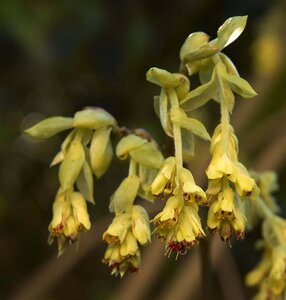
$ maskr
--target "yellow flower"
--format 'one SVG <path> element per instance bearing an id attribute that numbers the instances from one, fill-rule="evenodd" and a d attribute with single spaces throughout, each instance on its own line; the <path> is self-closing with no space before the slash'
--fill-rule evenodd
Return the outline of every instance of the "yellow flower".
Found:
<path id="1" fill-rule="evenodd" d="M 179 195 L 175 195 L 169 198 L 162 212 L 156 215 L 152 221 L 156 227 L 155 231 L 159 238 L 166 241 L 166 254 L 170 254 L 174 251 L 177 255 L 181 254 L 185 254 L 190 247 L 198 243 L 198 239 L 202 238 L 205 234 L 201 226 L 200 219 L 198 213 L 198 206 L 196 203 L 188 202 L 184 201 L 183 197 Z"/>
<path id="2" fill-rule="evenodd" d="M 75 242 L 79 233 L 84 230 L 89 230 L 91 226 L 87 209 L 86 201 L 80 192 L 74 192 L 69 190 L 64 192 L 60 189 L 57 194 L 55 201 L 53 205 L 53 218 L 49 226 L 50 235 L 48 243 L 51 244 L 56 238 L 58 242 L 58 255 L 60 256 L 65 250 L 67 246 L 71 243 Z"/>
<path id="3" fill-rule="evenodd" d="M 163 163 L 158 173 L 158 174 L 151 185 L 151 191 L 154 195 L 158 195 L 164 192 L 164 193 L 169 194 L 173 191 L 174 185 L 174 179 L 176 171 L 176 161 L 175 157 L 168 157 Z"/>
<path id="4" fill-rule="evenodd" d="M 200 187 L 196 185 L 195 181 L 192 174 L 189 170 L 185 168 L 181 168 L 179 171 L 179 179 L 182 187 L 184 199 L 187 201 L 194 202 L 201 205 L 207 205 L 207 201 L 205 193 Z"/>
<path id="5" fill-rule="evenodd" d="M 128 230 L 122 243 L 110 244 L 107 249 L 104 256 L 103 262 L 112 268 L 112 275 L 120 275 L 122 278 L 126 271 L 135 272 L 139 269 L 141 262 L 141 258 L 140 251 L 138 247 L 137 241 L 131 230 Z"/>
<path id="6" fill-rule="evenodd" d="M 178 222 L 166 232 L 166 237 L 165 235 L 166 243 L 166 254 L 170 255 L 173 251 L 177 255 L 182 254 L 186 254 L 187 250 L 191 248 L 193 245 L 198 244 L 200 238 L 204 237 L 205 235 L 201 225 L 200 218 L 198 214 L 198 208 L 197 204 L 189 204 L 184 206 L 179 216 Z"/>
<path id="7" fill-rule="evenodd" d="M 178 220 L 180 213 L 184 206 L 184 201 L 182 197 L 178 196 L 171 196 L 166 203 L 166 204 L 163 210 L 158 214 L 155 217 L 152 221 L 158 229 L 160 229 L 159 233 L 162 229 L 164 230 L 169 228 L 173 226 Z"/>
<path id="8" fill-rule="evenodd" d="M 236 162 L 236 168 L 234 173 L 231 177 L 230 175 L 228 179 L 235 183 L 236 190 L 239 196 L 248 197 L 255 196 L 253 197 L 257 196 L 257 192 L 259 191 L 253 178 L 250 177 L 248 172 L 244 165 L 238 162 Z"/>
<path id="9" fill-rule="evenodd" d="M 143 245 L 151 241 L 151 236 L 149 222 L 149 218 L 147 213 L 145 209 L 142 207 L 138 205 L 134 205 L 132 208 L 132 231 L 135 237 L 139 243 Z"/>
<path id="10" fill-rule="evenodd" d="M 71 206 L 72 206 L 73 214 L 78 232 L 84 230 L 89 230 L 91 227 L 91 225 L 88 212 L 87 210 L 87 206 L 86 201 L 81 193 L 77 192 L 73 192 L 70 196 Z"/>
<path id="11" fill-rule="evenodd" d="M 59 190 L 56 196 L 56 198 L 53 205 L 53 218 L 49 226 L 49 229 L 53 237 L 57 237 L 58 236 L 63 232 L 66 222 L 68 218 L 71 214 L 71 209 L 69 201 L 66 198 L 66 193 L 64 193 L 60 190 Z"/>
<path id="12" fill-rule="evenodd" d="M 213 231 L 219 229 L 222 240 L 228 240 L 231 236 L 234 231 L 238 240 L 244 237 L 244 234 L 246 218 L 235 202 L 233 190 L 229 187 L 225 187 L 218 195 L 216 200 L 212 204 L 209 210 L 207 220 L 207 224 L 210 230 Z"/>
<path id="13" fill-rule="evenodd" d="M 109 244 L 111 244 L 122 243 L 126 237 L 127 231 L 131 224 L 131 219 L 130 214 L 126 213 L 123 213 L 116 216 L 103 235 L 103 239 Z"/>
<path id="14" fill-rule="evenodd" d="M 213 179 L 222 178 L 224 175 L 229 176 L 233 174 L 235 170 L 235 166 L 233 161 L 230 156 L 225 150 L 224 144 L 220 141 L 216 146 L 212 155 L 212 159 L 210 164 L 207 169 L 206 173 L 209 179 Z"/>

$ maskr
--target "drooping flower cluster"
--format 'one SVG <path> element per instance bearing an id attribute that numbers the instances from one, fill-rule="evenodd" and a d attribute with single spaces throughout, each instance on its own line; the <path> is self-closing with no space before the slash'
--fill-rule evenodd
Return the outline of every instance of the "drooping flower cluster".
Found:
<path id="1" fill-rule="evenodd" d="M 241 78 L 232 62 L 221 50 L 234 41 L 244 29 L 247 17 L 235 17 L 229 19 L 219 28 L 216 39 L 209 41 L 209 36 L 202 32 L 195 32 L 188 37 L 181 48 L 180 57 L 181 62 L 179 73 L 173 73 L 154 67 L 147 72 L 146 79 L 160 87 L 160 94 L 154 97 L 154 106 L 164 131 L 174 142 L 174 155 L 165 159 L 154 141 L 148 133 L 141 129 L 130 130 L 118 127 L 116 121 L 111 115 L 101 108 L 88 108 L 76 113 L 73 118 L 55 117 L 49 118 L 28 129 L 26 133 L 36 138 L 45 139 L 64 130 L 72 129 L 61 146 L 61 150 L 52 161 L 51 166 L 60 164 L 59 171 L 60 186 L 53 205 L 53 217 L 49 227 L 50 234 L 49 243 L 57 239 L 59 255 L 63 253 L 68 245 L 77 240 L 78 235 L 91 227 L 86 201 L 94 203 L 93 173 L 98 179 L 104 174 L 111 163 L 113 152 L 110 137 L 112 130 L 122 137 L 116 148 L 116 156 L 122 160 L 129 159 L 129 173 L 111 197 L 109 209 L 116 216 L 103 234 L 103 240 L 108 244 L 103 260 L 111 269 L 111 274 L 123 276 L 127 271 L 136 272 L 140 268 L 141 260 L 140 245 L 145 245 L 151 241 L 148 212 L 140 205 L 134 204 L 137 195 L 146 200 L 162 199 L 165 203 L 163 210 L 156 214 L 152 221 L 155 227 L 154 233 L 166 243 L 166 254 L 185 254 L 205 236 L 199 213 L 199 206 L 208 206 L 207 226 L 212 231 L 219 231 L 222 239 L 227 241 L 234 233 L 238 239 L 243 238 L 247 220 L 249 228 L 263 219 L 263 240 L 260 244 L 264 250 L 262 260 L 253 271 L 248 274 L 246 280 L 248 285 L 259 285 L 259 291 L 255 299 L 264 300 L 271 299 L 278 300 L 286 289 L 286 221 L 275 215 L 279 210 L 271 193 L 277 188 L 275 175 L 271 172 L 249 175 L 248 169 L 238 160 L 238 140 L 230 123 L 230 118 L 235 102 L 234 92 L 247 99 L 257 95 L 247 81 Z M 208 179 L 208 187 L 206 192 L 197 185 L 191 172 L 183 162 L 190 162 L 194 154 L 194 139 L 195 135 L 211 143 L 210 148 L 211 160 L 206 172 Z M 192 112 L 212 99 L 219 103 L 221 112 L 221 120 L 211 139 L 203 123 L 191 116 Z M 190 76 L 198 73 L 201 85 L 190 90 Z"/>
<path id="2" fill-rule="evenodd" d="M 286 290 L 286 242 L 286 220 L 276 215 L 278 208 L 272 193 L 277 187 L 276 175 L 272 172 L 264 172 L 260 174 L 254 172 L 253 174 L 261 191 L 260 194 L 247 211 L 249 213 L 253 216 L 255 221 L 262 220 L 262 238 L 264 239 L 257 242 L 257 249 L 263 249 L 262 258 L 253 270 L 246 275 L 246 284 L 250 286 L 259 286 L 258 292 L 253 299 L 265 300 L 270 299 L 277 300 L 281 299 Z"/>
<path id="3" fill-rule="evenodd" d="M 186 40 L 180 52 L 181 63 L 181 70 L 191 75 L 198 73 L 202 85 L 186 94 L 180 101 L 181 108 L 188 112 L 193 110 L 203 105 L 212 99 L 216 100 L 220 105 L 221 109 L 221 122 L 216 128 L 212 137 L 211 142 L 210 150 L 212 158 L 206 172 L 209 182 L 209 186 L 207 192 L 208 199 L 210 206 L 207 222 L 208 227 L 213 231 L 219 230 L 221 236 L 223 240 L 228 240 L 234 232 L 239 240 L 244 234 L 246 219 L 241 209 L 242 204 L 241 200 L 245 198 L 250 198 L 254 199 L 258 194 L 258 190 L 254 180 L 249 175 L 248 170 L 238 161 L 238 141 L 230 122 L 230 115 L 233 109 L 235 101 L 234 92 L 244 97 L 249 98 L 255 96 L 256 94 L 247 81 L 240 77 L 235 67 L 229 58 L 220 51 L 234 41 L 241 33 L 244 29 L 246 22 L 246 17 L 239 17 L 229 19 L 219 28 L 216 39 L 209 41 L 209 36 L 202 32 L 193 33 Z"/>
<path id="4" fill-rule="evenodd" d="M 255 181 L 250 176 L 247 170 L 238 160 L 238 143 L 232 127 L 228 123 L 224 129 L 226 132 L 225 137 L 222 130 L 223 124 L 220 124 L 216 129 L 212 138 L 210 149 L 212 155 L 212 159 L 206 172 L 209 180 L 209 186 L 207 192 L 210 205 L 207 222 L 208 226 L 211 230 L 219 230 L 222 240 L 228 240 L 234 232 L 239 240 L 244 237 L 246 218 L 241 208 L 242 202 L 245 198 L 254 199 L 257 195 L 259 190 L 256 185 Z"/>
<path id="5" fill-rule="evenodd" d="M 163 211 L 156 215 L 152 221 L 156 227 L 155 232 L 157 236 L 166 242 L 166 254 L 170 255 L 173 251 L 177 255 L 186 253 L 193 245 L 198 244 L 199 239 L 205 236 L 198 213 L 198 205 L 202 205 L 206 204 L 206 196 L 203 190 L 196 184 L 192 174 L 189 170 L 183 167 L 183 160 L 186 155 L 194 153 L 187 147 L 189 143 L 183 143 L 184 137 L 191 141 L 194 134 L 206 140 L 210 138 L 203 124 L 199 121 L 193 118 L 188 117 L 184 110 L 180 108 L 179 100 L 187 94 L 189 90 L 189 81 L 187 77 L 181 74 L 172 73 L 156 68 L 151 68 L 147 73 L 147 80 L 161 87 L 161 92 L 159 98 L 155 97 L 155 101 L 162 126 L 167 135 L 173 138 L 175 149 L 175 157 L 171 156 L 166 159 L 162 165 L 156 177 L 150 186 L 151 193 L 157 197 L 167 201 Z"/>
<path id="6" fill-rule="evenodd" d="M 133 205 L 137 194 L 144 199 L 153 200 L 152 194 L 147 189 L 147 187 L 153 179 L 158 169 L 162 163 L 163 157 L 154 141 L 139 136 L 135 134 L 130 134 L 121 139 L 116 148 L 116 154 L 121 159 L 130 159 L 129 175 L 122 182 L 111 198 L 110 207 L 110 211 L 116 213 L 113 221 L 103 235 L 103 239 L 108 243 L 108 247 L 105 253 L 103 262 L 113 269 L 111 274 L 123 276 L 126 271 L 136 272 L 140 268 L 141 262 L 141 256 L 138 244 L 144 245 L 151 241 L 149 222 L 149 217 L 145 209 L 139 205 Z M 143 133 L 137 130 L 136 133 Z"/>
<path id="7" fill-rule="evenodd" d="M 77 236 L 80 232 L 91 229 L 91 225 L 87 208 L 86 201 L 82 194 L 78 192 L 72 191 L 68 191 L 62 192 L 61 187 L 57 195 L 53 205 L 53 218 L 49 226 L 50 235 L 49 239 L 49 243 L 52 243 L 55 238 L 58 242 L 58 255 L 62 254 L 70 242 L 72 243 L 77 240 Z"/>
<path id="8" fill-rule="evenodd" d="M 99 178 L 105 173 L 112 159 L 113 152 L 110 140 L 110 134 L 116 123 L 115 119 L 103 109 L 97 108 L 93 109 L 89 108 L 76 113 L 73 118 L 53 117 L 44 120 L 25 131 L 28 135 L 41 139 L 46 139 L 64 130 L 72 129 L 62 144 L 60 152 L 56 155 L 50 166 L 60 164 L 59 173 L 60 188 L 55 200 L 53 207 L 53 218 L 49 228 L 50 234 L 49 243 L 56 239 L 58 242 L 58 252 L 60 256 L 63 253 L 69 243 L 76 241 L 79 233 L 85 230 L 89 230 L 91 226 L 87 209 L 86 200 L 94 204 L 94 192 L 93 173 Z"/>

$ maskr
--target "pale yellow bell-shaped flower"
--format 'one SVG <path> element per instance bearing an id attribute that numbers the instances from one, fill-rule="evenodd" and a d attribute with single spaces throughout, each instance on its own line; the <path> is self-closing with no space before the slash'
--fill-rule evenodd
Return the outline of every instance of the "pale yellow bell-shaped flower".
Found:
<path id="1" fill-rule="evenodd" d="M 143 207 L 138 205 L 134 205 L 132 208 L 132 231 L 135 237 L 139 243 L 143 245 L 151 241 L 151 235 L 149 223 L 149 218 L 147 212 Z"/>
<path id="2" fill-rule="evenodd" d="M 228 133 L 227 148 L 225 148 L 229 154 L 230 158 L 233 160 L 237 160 L 238 148 L 238 140 L 234 132 L 234 131 L 233 127 L 229 124 L 228 123 L 227 130 L 228 128 Z M 210 149 L 210 153 L 213 154 L 215 150 L 216 146 L 222 143 L 222 124 L 220 123 L 216 128 L 212 137 L 211 142 Z"/>
<path id="3" fill-rule="evenodd" d="M 176 161 L 175 157 L 168 157 L 163 163 L 158 173 L 158 174 L 151 185 L 151 190 L 152 194 L 157 195 L 158 195 L 164 192 L 165 193 L 171 193 L 174 187 L 173 184 L 174 179 L 176 171 Z"/>
<path id="4" fill-rule="evenodd" d="M 124 240 L 121 244 L 120 251 L 120 255 L 124 257 L 131 256 L 135 255 L 136 251 L 137 251 L 138 247 L 137 241 L 134 235 L 131 230 L 128 230 Z"/>
<path id="5" fill-rule="evenodd" d="M 67 218 L 65 226 L 63 233 L 66 238 L 68 238 L 68 240 L 72 242 L 75 241 L 78 233 L 77 223 L 74 216 L 72 215 L 71 215 Z"/>
<path id="6" fill-rule="evenodd" d="M 72 212 L 69 200 L 66 197 L 66 193 L 64 193 L 60 190 L 59 190 L 56 196 L 53 206 L 53 218 L 49 226 L 49 229 L 53 236 L 57 236 L 59 235 L 63 232 L 66 222 L 67 218 L 70 216 Z"/>
<path id="7" fill-rule="evenodd" d="M 218 179 L 209 180 L 208 183 L 208 187 L 206 191 L 206 192 L 208 196 L 213 196 L 217 195 L 221 191 L 222 181 L 219 177 Z"/>
<path id="8" fill-rule="evenodd" d="M 187 250 L 191 248 L 194 245 L 199 243 L 199 239 L 205 236 L 198 213 L 198 205 L 194 203 L 185 205 L 180 213 L 179 217 L 178 222 L 168 229 L 169 230 L 165 229 L 162 236 L 166 241 L 166 253 L 170 255 L 173 252 L 177 254 L 177 256 L 180 254 L 186 254 Z"/>
<path id="9" fill-rule="evenodd" d="M 121 276 L 119 277 L 123 277 L 126 272 L 126 271 L 135 272 L 140 268 L 141 260 L 140 250 L 138 249 L 136 250 L 134 254 L 125 257 L 120 254 L 121 250 L 121 244 L 117 244 L 119 245 L 109 245 L 106 250 L 104 256 L 103 263 L 107 264 L 112 269 L 111 274 L 116 276 L 119 275 Z"/>
<path id="10" fill-rule="evenodd" d="M 211 162 L 206 171 L 206 173 L 209 179 L 213 179 L 222 178 L 224 175 L 229 176 L 233 174 L 235 170 L 235 166 L 233 161 L 225 150 L 223 143 L 219 142 L 214 149 Z"/>
<path id="11" fill-rule="evenodd" d="M 229 186 L 222 189 L 213 202 L 208 212 L 207 223 L 208 228 L 214 231 L 218 229 L 220 230 L 220 234 L 223 240 L 227 240 L 231 237 L 232 233 L 236 234 L 237 239 L 240 239 L 244 237 L 244 234 L 246 219 L 244 215 L 236 203 L 233 190 Z"/>
<path id="12" fill-rule="evenodd" d="M 198 209 L 196 204 L 192 204 L 194 205 L 185 205 L 184 208 L 181 213 L 180 217 L 180 221 L 177 226 L 178 230 L 176 235 L 176 239 L 179 243 L 180 242 L 184 241 L 188 243 L 194 243 L 197 239 L 201 238 L 206 235 L 205 234 L 202 228 L 201 222 L 199 217 L 198 214 Z"/>
<path id="13" fill-rule="evenodd" d="M 171 196 L 166 203 L 166 204 L 164 208 L 160 213 L 156 215 L 152 221 L 155 225 L 156 226 L 163 228 L 169 228 L 173 226 L 178 220 L 179 215 L 184 206 L 184 201 L 182 197 L 178 195 L 179 196 Z"/>
<path id="14" fill-rule="evenodd" d="M 236 170 L 234 176 L 234 180 L 230 175 L 229 179 L 235 183 L 235 185 L 237 192 L 239 196 L 245 196 L 250 197 L 252 193 L 257 187 L 255 182 L 253 178 L 251 178 L 246 168 L 241 163 L 237 162 L 236 165 Z"/>
<path id="15" fill-rule="evenodd" d="M 104 263 L 108 263 L 110 267 L 112 265 L 113 265 L 117 263 L 120 263 L 122 259 L 120 255 L 120 246 L 118 245 L 109 245 L 106 250 L 104 256 L 104 260 L 103 258 Z"/>
<path id="16" fill-rule="evenodd" d="M 116 215 L 112 222 L 104 233 L 103 235 L 103 239 L 109 244 L 123 243 L 124 240 L 126 236 L 128 230 L 131 225 L 131 217 L 130 213 L 121 213 L 123 214 Z"/>
<path id="17" fill-rule="evenodd" d="M 179 171 L 179 180 L 182 187 L 184 199 L 187 201 L 194 202 L 201 205 L 206 205 L 207 203 L 206 195 L 204 191 L 197 185 L 196 184 L 192 174 L 189 170 L 185 168 L 181 168 Z"/>
<path id="18" fill-rule="evenodd" d="M 73 210 L 74 220 L 75 218 L 76 226 L 78 231 L 85 230 L 89 230 L 91 227 L 91 225 L 88 212 L 87 210 L 87 206 L 86 201 L 81 193 L 77 192 L 72 192 L 70 196 L 71 205 Z"/>

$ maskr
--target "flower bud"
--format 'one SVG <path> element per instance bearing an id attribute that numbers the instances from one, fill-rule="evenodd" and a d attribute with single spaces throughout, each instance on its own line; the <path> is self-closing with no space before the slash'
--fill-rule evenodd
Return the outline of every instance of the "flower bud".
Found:
<path id="1" fill-rule="evenodd" d="M 178 220 L 179 215 L 184 206 L 184 201 L 182 197 L 178 196 L 171 196 L 166 203 L 166 204 L 163 210 L 158 214 L 155 217 L 152 221 L 155 225 L 163 228 L 167 228 L 173 226 Z"/>
<path id="2" fill-rule="evenodd" d="M 101 108 L 89 108 L 78 112 L 74 115 L 74 119 L 73 126 L 77 128 L 81 128 L 98 129 L 102 127 L 104 127 L 117 124 L 116 123 L 116 122 L 112 115 L 111 116 L 108 112 Z"/>
<path id="3" fill-rule="evenodd" d="M 99 178 L 105 173 L 109 166 L 111 162 L 113 155 L 113 151 L 112 146 L 110 141 L 110 137 L 111 127 L 104 127 L 95 131 L 93 135 L 90 147 L 90 156 L 91 166 L 93 171 L 97 177 L 98 178 Z"/>

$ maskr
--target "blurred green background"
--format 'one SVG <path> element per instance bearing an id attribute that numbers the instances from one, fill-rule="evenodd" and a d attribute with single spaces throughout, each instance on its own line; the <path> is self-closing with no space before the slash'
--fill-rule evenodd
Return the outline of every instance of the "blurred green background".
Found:
<path id="1" fill-rule="evenodd" d="M 47 246 L 48 228 L 51 217 L 51 206 L 58 187 L 57 168 L 49 169 L 49 164 L 58 149 L 64 134 L 42 142 L 35 141 L 22 134 L 23 130 L 42 118 L 54 115 L 72 116 L 76 111 L 87 106 L 101 106 L 115 116 L 120 124 L 130 128 L 144 127 L 158 140 L 163 149 L 166 142 L 163 132 L 153 110 L 153 95 L 159 91 L 145 80 L 145 73 L 150 67 L 155 66 L 176 72 L 178 68 L 180 47 L 187 36 L 193 31 L 205 31 L 212 37 L 216 36 L 217 28 L 229 17 L 237 15 L 250 15 L 245 32 L 233 43 L 223 51 L 232 58 L 242 76 L 250 81 L 259 95 L 253 100 L 238 100 L 233 116 L 233 122 L 240 140 L 241 158 L 247 165 L 260 171 L 272 168 L 278 171 L 281 189 L 277 195 L 279 204 L 286 209 L 285 167 L 286 133 L 286 64 L 285 60 L 286 40 L 286 1 L 249 0 L 233 1 L 212 0 L 142 1 L 64 1 L 2 0 L 0 4 L 0 268 L 0 299 L 178 299 L 202 299 L 201 292 L 204 283 L 201 278 L 198 249 L 176 260 L 164 256 L 163 246 L 154 239 L 154 244 L 143 250 L 143 268 L 140 274 L 128 275 L 122 280 L 111 277 L 109 269 L 100 262 L 105 248 L 101 236 L 109 220 L 108 207 L 109 197 L 126 174 L 127 164 L 116 161 L 104 177 L 95 183 L 96 207 L 89 207 L 94 229 L 83 237 L 79 250 L 73 249 L 59 259 L 56 258 L 56 246 Z M 232 252 L 235 260 L 229 255 L 228 247 L 222 249 L 227 254 L 210 268 L 211 299 L 229 299 L 229 291 L 233 292 L 233 299 L 250 299 L 254 291 L 243 287 L 243 276 L 259 258 L 253 247 L 254 239 L 260 234 L 258 229 L 253 233 L 249 233 L 244 241 L 233 242 Z M 218 119 L 218 107 L 211 102 L 205 109 L 199 112 L 211 133 Z M 201 177 L 198 181 L 205 186 L 205 177 L 201 176 L 200 155 L 207 155 L 206 144 L 198 145 L 197 160 L 193 162 L 193 172 Z M 147 208 L 154 212 L 152 205 L 147 204 Z"/>

